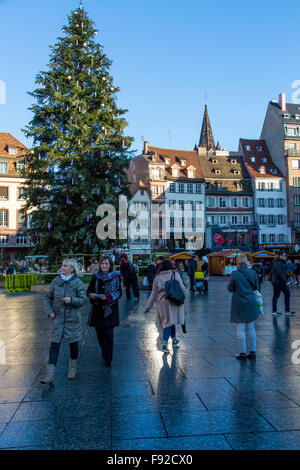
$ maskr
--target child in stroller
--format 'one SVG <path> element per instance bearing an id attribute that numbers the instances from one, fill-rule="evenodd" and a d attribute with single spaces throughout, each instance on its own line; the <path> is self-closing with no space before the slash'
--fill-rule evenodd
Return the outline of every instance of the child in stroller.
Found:
<path id="1" fill-rule="evenodd" d="M 204 289 L 204 273 L 200 271 L 196 271 L 195 273 L 195 277 L 194 292 L 200 294 L 204 294 L 205 290 Z"/>

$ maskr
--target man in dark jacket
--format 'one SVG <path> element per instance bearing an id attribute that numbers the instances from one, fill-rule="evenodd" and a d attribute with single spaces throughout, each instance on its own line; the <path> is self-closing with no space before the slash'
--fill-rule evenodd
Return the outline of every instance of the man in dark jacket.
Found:
<path id="1" fill-rule="evenodd" d="M 271 280 L 273 287 L 272 311 L 272 315 L 275 317 L 279 316 L 281 313 L 277 311 L 277 302 L 280 296 L 282 291 L 284 295 L 285 305 L 285 314 L 294 316 L 296 313 L 290 310 L 290 293 L 289 284 L 285 273 L 284 264 L 287 260 L 287 256 L 286 252 L 282 251 L 279 255 L 274 261 L 271 273 Z"/>
<path id="2" fill-rule="evenodd" d="M 195 277 L 195 273 L 197 270 L 197 264 L 196 257 L 194 254 L 193 257 L 189 260 L 188 267 L 188 273 L 190 280 L 190 291 L 193 292 L 194 290 Z"/>
<path id="3" fill-rule="evenodd" d="M 128 261 L 128 259 L 124 261 L 120 267 L 120 271 L 122 276 L 123 277 L 126 290 L 126 298 L 129 299 L 131 298 L 131 287 L 132 285 L 133 292 L 136 299 L 140 298 L 139 297 L 139 291 L 137 274 L 133 264 Z"/>

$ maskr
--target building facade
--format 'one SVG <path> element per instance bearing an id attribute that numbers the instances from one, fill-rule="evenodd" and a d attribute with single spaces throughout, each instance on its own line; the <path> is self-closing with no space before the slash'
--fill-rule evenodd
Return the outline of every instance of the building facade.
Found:
<path id="1" fill-rule="evenodd" d="M 19 170 L 23 169 L 23 164 L 18 161 L 26 153 L 26 148 L 16 139 L 10 133 L 0 133 L 0 246 L 1 250 L 0 257 L 2 264 L 8 261 L 14 261 L 15 258 L 20 258 L 28 253 L 29 243 L 29 238 L 23 234 L 27 223 L 26 218 L 22 215 L 20 211 L 24 204 L 25 198 L 24 192 L 21 185 L 25 180 L 19 175 Z"/>
<path id="2" fill-rule="evenodd" d="M 239 146 L 239 153 L 243 156 L 246 167 L 252 179 L 254 192 L 254 215 L 255 221 L 260 227 L 258 238 L 259 245 L 285 244 L 291 242 L 291 232 L 288 226 L 286 195 L 286 184 L 285 179 L 279 169 L 272 160 L 267 146 L 264 140 L 260 140 L 240 139 Z"/>
<path id="3" fill-rule="evenodd" d="M 205 187 L 200 168 L 197 151 L 184 151 L 154 147 L 145 142 L 143 154 L 132 159 L 128 174 L 129 179 L 133 193 L 141 189 L 141 185 L 148 191 L 151 201 L 151 211 L 149 211 L 149 218 L 151 226 L 151 251 L 164 251 L 173 252 L 185 250 L 195 251 L 202 248 L 204 240 L 204 219 Z"/>
<path id="4" fill-rule="evenodd" d="M 206 247 L 214 250 L 232 249 L 253 250 L 257 246 L 259 229 L 254 216 L 254 204 L 252 182 L 242 156 L 237 152 L 221 150 L 219 143 L 216 147 L 206 105 L 205 108 L 199 144 L 197 150 L 201 172 L 206 184 L 205 190 L 206 194 Z"/>
<path id="5" fill-rule="evenodd" d="M 286 193 L 288 225 L 291 229 L 291 242 L 300 244 L 300 105 L 296 104 L 286 103 L 286 93 L 280 93 L 278 102 L 274 100 L 269 103 L 266 114 L 261 134 L 261 139 L 264 139 L 269 149 L 272 159 L 286 179 Z"/>

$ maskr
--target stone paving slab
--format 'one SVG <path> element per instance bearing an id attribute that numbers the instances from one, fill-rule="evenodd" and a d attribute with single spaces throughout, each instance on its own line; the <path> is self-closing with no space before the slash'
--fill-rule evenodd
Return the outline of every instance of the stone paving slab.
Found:
<path id="1" fill-rule="evenodd" d="M 56 371 L 55 386 L 40 385 L 40 380 L 45 370 L 49 347 L 48 340 L 49 322 L 42 309 L 43 295 L 38 293 L 15 296 L 0 295 L 1 310 L 0 317 L 0 449 L 125 449 L 182 450 L 195 449 L 300 449 L 300 365 L 292 364 L 293 341 L 300 339 L 300 287 L 292 287 L 292 306 L 298 313 L 298 317 L 272 319 L 271 304 L 272 291 L 270 283 L 264 282 L 265 315 L 256 322 L 258 352 L 257 361 L 238 362 L 235 358 L 237 347 L 235 326 L 229 322 L 230 296 L 226 289 L 228 279 L 212 278 L 209 284 L 210 289 L 207 296 L 188 295 L 187 335 L 183 335 L 178 327 L 179 348 L 171 348 L 168 356 L 161 352 L 161 337 L 157 328 L 155 307 L 146 317 L 143 312 L 149 293 L 142 290 L 140 301 L 120 299 L 121 325 L 115 331 L 115 348 L 112 368 L 108 369 L 104 366 L 93 329 L 86 326 L 88 304 L 83 319 L 84 339 L 81 346 L 78 375 L 74 381 L 67 381 L 69 347 L 63 343 Z M 280 298 L 279 309 L 284 304 Z"/>

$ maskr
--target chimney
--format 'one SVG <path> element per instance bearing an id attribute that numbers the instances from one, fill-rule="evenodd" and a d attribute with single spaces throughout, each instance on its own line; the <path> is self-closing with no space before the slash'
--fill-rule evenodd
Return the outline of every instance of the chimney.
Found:
<path id="1" fill-rule="evenodd" d="M 205 155 L 206 155 L 206 150 L 207 152 L 206 146 L 198 146 L 197 149 L 197 154 L 198 156 Z"/>
<path id="2" fill-rule="evenodd" d="M 144 149 L 143 153 L 146 154 L 148 154 L 149 150 L 149 143 L 148 141 L 144 141 Z"/>
<path id="3" fill-rule="evenodd" d="M 286 93 L 281 93 L 279 96 L 279 104 L 282 110 L 282 111 L 286 111 Z"/>

